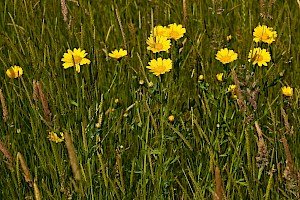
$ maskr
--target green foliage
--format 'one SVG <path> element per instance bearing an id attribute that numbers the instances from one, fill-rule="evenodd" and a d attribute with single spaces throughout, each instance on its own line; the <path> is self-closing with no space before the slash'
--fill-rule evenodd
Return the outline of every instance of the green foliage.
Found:
<path id="1" fill-rule="evenodd" d="M 184 23 L 182 1 L 105 0 L 101 1 L 66 0 L 68 14 L 65 22 L 60 1 L 47 1 L 5 0 L 0 6 L 0 84 L 7 107 L 8 120 L 0 119 L 0 199 L 38 199 L 37 188 L 42 199 L 212 199 L 216 190 L 215 168 L 220 167 L 223 191 L 227 199 L 299 199 L 299 147 L 298 126 L 300 122 L 299 97 L 299 76 L 300 10 L 296 1 L 228 1 L 186 0 L 187 17 L 185 36 L 172 44 L 170 53 L 161 53 L 160 57 L 173 59 L 173 70 L 157 78 L 146 69 L 149 61 L 157 56 L 147 50 L 146 41 L 153 26 Z M 253 29 L 259 24 L 273 27 L 278 36 L 275 42 L 269 45 L 262 44 L 271 54 L 272 59 L 267 68 L 255 66 L 248 62 L 248 51 L 258 46 L 253 40 Z M 75 179 L 65 142 L 57 143 L 48 140 L 48 132 L 69 133 L 72 137 L 82 180 Z M 78 75 L 73 68 L 63 69 L 61 59 L 66 51 L 75 48 L 85 49 L 92 64 L 82 66 Z M 225 66 L 214 58 L 220 48 L 229 48 L 238 53 L 238 60 Z M 244 112 L 238 101 L 227 91 L 228 85 L 235 84 L 231 69 L 236 71 L 245 104 Z M 50 117 L 45 116 L 41 91 L 38 100 L 34 99 L 34 80 L 39 81 L 51 113 Z M 22 66 L 24 73 L 21 78 L 9 79 L 4 73 L 12 65 Z M 127 49 L 128 56 L 119 61 L 109 58 L 107 53 L 120 48 Z M 22 153 L 32 179 L 26 183 L 18 152 Z M 294 88 L 294 97 L 284 97 L 281 93 L 281 87 L 287 85 Z M 216 78 L 216 73 L 224 73 L 224 80 L 220 83 Z M 13 157 L 12 162 L 3 151 L 4 145 Z M 281 140 L 286 136 L 290 155 Z M 227 35 L 232 35 L 232 41 L 226 41 Z M 175 117 L 174 121 L 167 120 L 170 115 Z M 285 163 L 291 156 L 293 163 Z M 197 80 L 200 75 L 204 75 L 204 80 Z M 258 124 L 263 134 L 259 135 Z"/>

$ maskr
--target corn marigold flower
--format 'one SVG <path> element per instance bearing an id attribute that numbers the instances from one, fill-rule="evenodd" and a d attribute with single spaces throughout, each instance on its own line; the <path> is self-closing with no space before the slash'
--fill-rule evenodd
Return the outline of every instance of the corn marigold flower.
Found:
<path id="1" fill-rule="evenodd" d="M 51 131 L 50 133 L 49 131 L 49 134 L 47 138 L 51 141 L 54 142 L 59 143 L 64 141 L 64 133 L 60 132 L 60 136 L 62 137 L 59 137 L 55 132 Z"/>
<path id="2" fill-rule="evenodd" d="M 169 28 L 168 30 L 168 28 L 164 26 L 158 25 L 159 26 L 155 26 L 153 30 L 154 34 L 153 34 L 151 30 L 151 33 L 155 36 L 159 36 L 168 37 Z"/>
<path id="3" fill-rule="evenodd" d="M 237 59 L 238 54 L 233 51 L 234 50 L 229 50 L 226 48 L 219 50 L 216 55 L 216 59 L 223 63 L 224 64 L 226 64 L 232 62 Z"/>
<path id="4" fill-rule="evenodd" d="M 168 26 L 168 30 L 167 32 L 168 38 L 177 40 L 181 38 L 181 36 L 182 38 L 185 32 L 186 34 L 186 29 L 181 26 L 183 25 L 179 24 L 178 25 L 175 23 L 173 24 L 169 24 Z"/>
<path id="5" fill-rule="evenodd" d="M 157 36 L 155 37 L 151 34 L 149 38 L 148 38 L 146 43 L 150 46 L 147 47 L 147 49 L 153 51 L 151 52 L 156 53 L 162 51 L 168 51 L 171 45 L 170 39 L 169 41 L 167 38 L 168 37 L 161 36 Z"/>
<path id="6" fill-rule="evenodd" d="M 117 97 L 115 100 L 114 98 L 114 103 L 118 104 L 119 102 L 120 104 L 120 101 Z"/>
<path id="7" fill-rule="evenodd" d="M 232 38 L 231 34 L 230 36 L 229 34 L 226 38 L 227 42 L 229 42 Z"/>
<path id="8" fill-rule="evenodd" d="M 204 79 L 204 75 L 200 74 L 202 75 L 199 75 L 198 79 L 199 81 L 203 81 Z"/>
<path id="9" fill-rule="evenodd" d="M 270 44 L 275 41 L 275 40 L 277 37 L 277 32 L 272 30 L 274 29 L 270 27 L 268 27 L 265 25 L 259 25 L 254 29 L 253 36 L 254 36 L 253 40 L 257 43 L 261 41 L 266 43 Z"/>
<path id="10" fill-rule="evenodd" d="M 287 96 L 288 97 L 294 96 L 293 95 L 293 88 L 289 87 L 283 86 L 281 89 L 283 95 Z"/>
<path id="11" fill-rule="evenodd" d="M 85 57 L 87 54 L 85 50 L 81 50 L 80 48 L 74 48 L 74 50 L 73 51 L 69 49 L 68 48 L 67 53 L 64 53 L 63 58 L 60 60 L 64 62 L 63 65 L 64 69 L 70 68 L 71 67 L 75 67 L 77 73 L 78 72 L 79 74 L 80 70 L 80 65 L 89 64 L 90 64 L 91 61 Z"/>
<path id="12" fill-rule="evenodd" d="M 170 59 L 166 59 L 158 58 L 157 60 L 155 59 L 151 60 L 148 64 L 150 65 L 145 68 L 147 68 L 151 71 L 149 72 L 153 72 L 154 75 L 158 76 L 162 74 L 166 74 L 165 73 L 170 71 L 172 68 L 172 60 Z"/>
<path id="13" fill-rule="evenodd" d="M 227 90 L 229 92 L 234 92 L 236 88 L 236 85 L 229 85 L 229 86 Z"/>
<path id="14" fill-rule="evenodd" d="M 7 76 L 10 78 L 16 78 L 20 77 L 23 73 L 23 69 L 21 67 L 17 66 L 11 66 L 6 72 Z"/>
<path id="15" fill-rule="evenodd" d="M 126 56 L 127 54 L 127 50 L 123 50 L 122 48 L 119 50 L 115 50 L 110 53 L 109 54 L 110 57 L 116 59 L 118 61 L 122 59 L 122 57 Z"/>
<path id="16" fill-rule="evenodd" d="M 265 50 L 267 49 L 261 49 L 260 47 L 258 48 L 254 48 L 252 51 L 251 49 L 248 56 L 249 60 L 247 61 L 251 62 L 252 60 L 253 64 L 253 65 L 258 64 L 260 66 L 265 65 L 263 66 L 267 66 L 267 62 L 270 62 L 271 58 L 270 53 Z"/>
<path id="17" fill-rule="evenodd" d="M 220 73 L 216 75 L 217 80 L 221 82 L 223 81 L 223 73 Z"/>
<path id="18" fill-rule="evenodd" d="M 139 84 L 142 85 L 144 84 L 144 80 L 140 79 L 142 80 L 139 80 Z"/>
<path id="19" fill-rule="evenodd" d="M 148 87 L 153 87 L 154 85 L 154 84 L 151 80 L 148 84 Z"/>
<path id="20" fill-rule="evenodd" d="M 175 117 L 172 115 L 171 114 L 168 118 L 169 121 L 172 122 L 174 121 Z"/>

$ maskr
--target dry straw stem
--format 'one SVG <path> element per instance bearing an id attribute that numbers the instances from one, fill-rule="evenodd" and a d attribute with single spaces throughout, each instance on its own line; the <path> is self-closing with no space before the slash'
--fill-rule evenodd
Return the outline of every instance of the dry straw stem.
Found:
<path id="1" fill-rule="evenodd" d="M 75 190 L 75 192 L 79 193 L 78 192 L 80 191 L 75 181 L 72 177 L 69 177 L 69 179 L 71 182 Z"/>
<path id="2" fill-rule="evenodd" d="M 39 97 L 38 93 L 38 89 L 37 82 L 36 80 L 33 80 L 33 98 L 36 103 L 38 102 L 38 97 Z"/>
<path id="3" fill-rule="evenodd" d="M 183 26 L 186 27 L 187 14 L 186 5 L 186 0 L 183 0 Z"/>
<path id="4" fill-rule="evenodd" d="M 4 96 L 2 92 L 2 89 L 0 89 L 0 99 L 2 107 L 3 114 L 3 118 L 4 122 L 6 122 L 8 117 L 8 111 L 6 105 Z"/>
<path id="5" fill-rule="evenodd" d="M 43 92 L 42 87 L 39 81 L 37 81 L 37 85 L 39 93 L 41 99 L 44 112 L 44 115 L 45 119 L 49 120 L 50 118 L 51 113 L 48 106 L 48 102 Z"/>
<path id="6" fill-rule="evenodd" d="M 245 112 L 246 110 L 246 103 L 244 99 L 243 100 L 242 92 L 240 86 L 240 82 L 239 84 L 238 78 L 233 68 L 231 71 L 231 72 L 234 79 L 234 81 L 236 86 L 237 98 L 238 96 L 237 101 L 237 102 L 239 106 L 240 110 L 241 111 Z"/>
<path id="7" fill-rule="evenodd" d="M 116 164 L 118 169 L 120 181 L 121 183 L 121 188 L 123 193 L 125 193 L 125 186 L 123 176 L 122 166 L 121 157 L 120 151 L 117 149 L 116 152 Z"/>
<path id="8" fill-rule="evenodd" d="M 33 185 L 35 198 L 37 200 L 41 200 L 42 199 L 40 193 L 37 183 L 37 180 L 35 176 Z"/>
<path id="9" fill-rule="evenodd" d="M 14 160 L 12 156 L 1 140 L 0 141 L 0 150 L 9 161 L 10 162 L 7 162 L 8 165 L 10 170 L 13 171 L 13 166 Z"/>
<path id="10" fill-rule="evenodd" d="M 281 107 L 281 113 L 283 117 L 286 130 L 287 130 L 287 132 L 291 134 L 292 133 L 291 130 L 290 125 L 288 119 L 288 117 L 283 107 Z"/>
<path id="11" fill-rule="evenodd" d="M 287 159 L 287 165 L 289 169 L 292 173 L 293 175 L 294 173 L 294 167 L 291 155 L 287 141 L 284 135 L 282 135 L 282 141 Z"/>
<path id="12" fill-rule="evenodd" d="M 258 152 L 259 156 L 257 157 L 256 158 L 256 159 L 259 164 L 258 164 L 259 166 L 261 162 L 263 165 L 267 165 L 268 163 L 268 152 L 266 144 L 265 144 L 262 131 L 257 121 L 255 121 L 255 127 L 257 131 L 258 135 Z"/>
<path id="13" fill-rule="evenodd" d="M 216 186 L 216 190 L 213 196 L 213 199 L 216 200 L 221 200 L 223 199 L 225 195 L 224 194 L 224 190 L 222 184 L 222 180 L 220 170 L 218 166 L 216 166 L 215 169 L 215 174 Z"/>
<path id="14" fill-rule="evenodd" d="M 76 180 L 80 181 L 81 179 L 80 169 L 78 163 L 74 147 L 70 134 L 67 132 L 65 132 L 65 143 L 67 148 L 70 161 L 72 170 L 75 178 Z"/>
<path id="15" fill-rule="evenodd" d="M 68 21 L 67 16 L 68 12 L 65 0 L 61 0 L 61 10 L 63 15 L 63 19 L 65 23 L 69 23 L 66 21 Z"/>
<path id="16" fill-rule="evenodd" d="M 31 183 L 32 185 L 32 180 L 30 172 L 24 159 L 21 153 L 19 152 L 18 151 L 17 158 L 19 159 L 23 172 L 24 177 L 26 182 L 29 183 L 30 187 L 32 186 Z"/>
<path id="17" fill-rule="evenodd" d="M 107 174 L 106 175 L 105 166 L 102 158 L 102 154 L 98 152 L 97 151 L 97 155 L 100 162 L 100 164 L 102 175 L 104 182 L 106 188 L 108 188 Z"/>
<path id="18" fill-rule="evenodd" d="M 122 35 L 124 43 L 124 48 L 128 48 L 127 47 L 126 39 L 124 31 L 121 21 L 121 20 L 118 9 L 117 7 L 115 10 L 118 21 Z"/>

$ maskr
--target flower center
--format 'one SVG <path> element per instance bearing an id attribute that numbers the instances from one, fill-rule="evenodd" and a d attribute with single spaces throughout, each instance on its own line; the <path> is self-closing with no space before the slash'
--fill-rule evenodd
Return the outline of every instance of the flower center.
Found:
<path id="1" fill-rule="evenodd" d="M 177 38 L 179 35 L 180 34 L 176 31 L 173 31 L 168 35 L 172 38 Z"/>
<path id="2" fill-rule="evenodd" d="M 255 56 L 255 60 L 258 62 L 264 61 L 263 60 L 263 56 L 259 54 Z"/>
<path id="3" fill-rule="evenodd" d="M 163 45 L 160 43 L 155 43 L 154 46 L 155 49 L 159 50 L 163 49 Z"/>
<path id="4" fill-rule="evenodd" d="M 166 70 L 165 66 L 161 65 L 160 65 L 156 67 L 156 71 L 159 73 L 161 73 L 165 72 L 165 68 Z"/>
<path id="5" fill-rule="evenodd" d="M 263 33 L 261 37 L 263 41 L 264 40 L 269 40 L 270 38 L 268 34 L 267 33 Z"/>
<path id="6" fill-rule="evenodd" d="M 230 62 L 231 58 L 231 56 L 227 55 L 226 55 L 222 57 L 222 61 L 225 62 Z"/>
<path id="7" fill-rule="evenodd" d="M 82 59 L 81 57 L 77 55 L 73 55 L 74 64 L 76 64 L 74 65 L 80 64 L 80 63 Z"/>

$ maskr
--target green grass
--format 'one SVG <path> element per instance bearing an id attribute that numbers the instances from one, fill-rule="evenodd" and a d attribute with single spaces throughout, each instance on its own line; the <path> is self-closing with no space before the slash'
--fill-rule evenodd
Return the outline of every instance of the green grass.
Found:
<path id="1" fill-rule="evenodd" d="M 173 59 L 173 70 L 160 77 L 153 76 L 146 67 L 149 61 L 157 56 L 147 50 L 146 40 L 153 25 L 183 24 L 183 10 L 182 1 L 163 0 L 144 1 L 140 0 L 67 1 L 69 23 L 64 23 L 60 2 L 47 0 L 39 1 L 4 0 L 0 7 L 0 84 L 8 111 L 7 121 L 0 117 L 0 139 L 2 143 L 0 155 L 0 199 L 38 199 L 37 188 L 42 199 L 212 199 L 216 188 L 216 167 L 220 168 L 222 186 L 226 199 L 299 199 L 299 178 L 297 174 L 300 168 L 299 128 L 300 118 L 299 102 L 300 24 L 300 8 L 296 1 L 278 1 L 264 0 L 264 7 L 255 1 L 210 1 L 186 0 L 187 8 L 186 35 L 177 42 L 173 41 L 170 53 L 160 53 L 161 57 Z M 278 38 L 270 46 L 262 45 L 271 52 L 272 60 L 267 67 L 253 66 L 247 59 L 249 50 L 257 46 L 253 41 L 253 29 L 259 24 L 264 24 L 277 30 Z M 91 64 L 82 66 L 78 75 L 73 68 L 63 69 L 61 59 L 66 50 L 79 47 L 87 51 Z M 246 104 L 245 112 L 241 111 L 239 105 L 226 91 L 228 86 L 235 83 L 229 69 L 233 68 L 237 74 L 242 90 L 253 92 L 259 90 L 255 100 L 258 109 L 254 109 L 246 93 L 242 94 Z M 75 177 L 65 142 L 55 144 L 47 139 L 49 131 L 69 133 L 72 138 L 79 168 L 80 180 Z M 214 57 L 218 50 L 226 46 L 239 54 L 238 60 L 225 67 Z M 45 116 L 41 99 L 36 102 L 33 98 L 33 80 L 39 81 L 52 114 L 49 119 Z M 4 72 L 12 65 L 22 66 L 24 73 L 22 78 L 9 79 Z M 107 53 L 120 48 L 127 49 L 129 55 L 118 62 L 109 58 Z M 25 180 L 18 153 L 22 154 L 30 173 L 29 182 Z M 286 85 L 294 87 L 294 96 L 288 98 L 281 95 L 281 87 Z M 257 146 L 262 143 L 254 123 L 259 124 L 266 149 L 260 154 Z M 226 75 L 223 82 L 216 81 L 216 74 L 222 72 Z M 281 109 L 285 110 L 292 133 L 285 122 Z M 3 146 L 11 153 L 11 161 L 4 152 Z M 291 156 L 283 146 L 285 137 Z M 265 166 L 255 158 L 260 155 L 264 160 Z M 167 119 L 171 114 L 176 118 L 172 123 Z M 228 44 L 226 35 L 232 35 L 233 39 Z M 124 37 L 117 16 L 117 11 L 120 16 Z M 197 80 L 200 74 L 204 75 L 204 81 Z M 287 165 L 294 167 L 288 174 Z M 290 156 L 293 163 L 286 163 Z M 153 82 L 153 87 L 148 86 L 148 82 Z"/>

